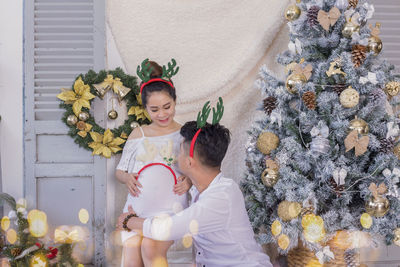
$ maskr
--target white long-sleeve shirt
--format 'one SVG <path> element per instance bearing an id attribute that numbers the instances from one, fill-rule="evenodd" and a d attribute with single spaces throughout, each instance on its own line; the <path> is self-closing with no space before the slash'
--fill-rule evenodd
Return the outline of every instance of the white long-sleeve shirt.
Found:
<path id="1" fill-rule="evenodd" d="M 192 236 L 196 251 L 196 262 L 197 266 L 217 267 L 217 266 L 256 267 L 263 266 L 272 267 L 268 256 L 262 252 L 261 248 L 256 242 L 254 238 L 254 233 L 251 227 L 244 203 L 243 195 L 238 186 L 232 179 L 224 178 L 220 173 L 200 195 L 193 185 L 192 189 L 193 199 L 191 206 L 174 215 L 148 218 L 144 221 L 143 228 L 143 236 L 157 240 L 176 240 L 188 235 Z"/>

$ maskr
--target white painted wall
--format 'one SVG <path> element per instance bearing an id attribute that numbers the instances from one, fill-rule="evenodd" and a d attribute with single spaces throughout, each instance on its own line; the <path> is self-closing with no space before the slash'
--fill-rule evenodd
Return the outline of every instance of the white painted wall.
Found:
<path id="1" fill-rule="evenodd" d="M 0 125 L 0 154 L 1 166 L 2 188 L 3 192 L 9 193 L 17 199 L 23 196 L 23 0 L 1 0 L 2 6 L 7 8 L 2 10 L 0 17 L 0 114 L 2 118 Z"/>

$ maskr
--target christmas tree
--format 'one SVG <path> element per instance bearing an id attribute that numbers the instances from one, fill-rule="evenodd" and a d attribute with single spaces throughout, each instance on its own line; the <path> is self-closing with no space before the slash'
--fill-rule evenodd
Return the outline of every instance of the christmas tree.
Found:
<path id="1" fill-rule="evenodd" d="M 374 7 L 366 1 L 348 0 L 303 0 L 289 6 L 285 12 L 290 32 L 289 49 L 277 56 L 277 62 L 286 67 L 287 81 L 281 81 L 265 67 L 261 68 L 258 84 L 264 99 L 262 105 L 265 115 L 262 120 L 255 122 L 249 133 L 246 163 L 248 167 L 241 184 L 251 222 L 260 243 L 277 243 L 280 254 L 287 254 L 290 250 L 303 246 L 317 256 L 319 262 L 339 261 L 337 253 L 333 248 L 335 243 L 346 253 L 357 247 L 354 241 L 356 236 L 368 234 L 369 237 L 384 236 L 387 244 L 400 244 L 400 200 L 397 188 L 400 174 L 399 114 L 391 108 L 399 103 L 400 78 L 394 74 L 394 67 L 381 59 L 382 42 L 379 36 L 381 24 L 371 25 L 368 21 L 373 16 Z"/>

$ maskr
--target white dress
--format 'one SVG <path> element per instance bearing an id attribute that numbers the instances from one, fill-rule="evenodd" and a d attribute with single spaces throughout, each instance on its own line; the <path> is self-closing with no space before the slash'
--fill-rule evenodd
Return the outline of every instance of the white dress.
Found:
<path id="1" fill-rule="evenodd" d="M 146 173 L 142 171 L 147 177 L 141 178 L 142 174 L 138 178 L 143 187 L 139 188 L 141 192 L 138 197 L 134 197 L 129 193 L 124 207 L 123 212 L 128 212 L 128 206 L 131 205 L 138 216 L 142 218 L 152 217 L 163 214 L 172 215 L 180 211 L 188 206 L 187 194 L 180 196 L 175 194 L 172 190 L 174 182 L 170 171 L 165 172 L 166 168 L 162 167 L 165 170 L 154 168 Z M 175 173 L 177 179 L 181 174 L 178 169 L 177 160 L 179 152 L 182 138 L 179 131 L 174 132 L 163 136 L 146 137 L 141 127 L 142 134 L 141 138 L 127 140 L 119 163 L 117 169 L 131 173 L 137 173 L 146 165 L 153 163 L 162 163 L 170 167 Z M 121 231 L 122 243 L 137 233 L 131 232 Z M 149 176 L 153 173 L 153 178 Z"/>

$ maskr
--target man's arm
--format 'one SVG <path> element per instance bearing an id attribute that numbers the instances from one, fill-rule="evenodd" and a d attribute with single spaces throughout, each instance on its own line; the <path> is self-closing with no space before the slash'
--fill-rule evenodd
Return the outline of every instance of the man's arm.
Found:
<path id="1" fill-rule="evenodd" d="M 222 191 L 217 194 L 214 194 L 198 201 L 186 209 L 172 216 L 167 215 L 144 219 L 142 218 L 132 217 L 127 224 L 128 228 L 138 232 L 143 231 L 143 236 L 156 240 L 164 241 L 169 240 L 177 240 L 188 234 L 193 235 L 216 231 L 225 229 L 230 219 L 230 205 L 228 195 Z M 125 213 L 120 216 L 119 223 L 122 228 L 122 222 L 129 213 Z"/>

